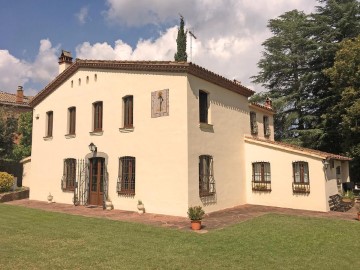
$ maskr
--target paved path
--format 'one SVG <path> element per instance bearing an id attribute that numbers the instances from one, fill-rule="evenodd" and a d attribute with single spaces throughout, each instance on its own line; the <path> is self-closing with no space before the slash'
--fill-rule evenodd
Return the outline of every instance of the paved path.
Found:
<path id="1" fill-rule="evenodd" d="M 134 222 L 184 230 L 190 230 L 190 223 L 188 219 L 183 217 L 170 216 L 147 213 L 140 215 L 136 212 L 119 210 L 103 210 L 102 207 L 90 208 L 83 206 L 74 206 L 69 204 L 55 203 L 50 203 L 26 199 L 13 201 L 5 203 L 5 204 L 22 206 L 50 211 L 90 217 L 104 218 L 123 221 Z M 339 219 L 357 221 L 356 209 L 354 207 L 347 212 L 318 212 L 314 211 L 298 210 L 286 208 L 273 207 L 253 205 L 243 205 L 207 214 L 203 221 L 203 228 L 199 233 L 204 233 L 210 230 L 219 229 L 245 221 L 269 213 L 277 213 L 289 215 L 303 216 L 323 218 Z"/>

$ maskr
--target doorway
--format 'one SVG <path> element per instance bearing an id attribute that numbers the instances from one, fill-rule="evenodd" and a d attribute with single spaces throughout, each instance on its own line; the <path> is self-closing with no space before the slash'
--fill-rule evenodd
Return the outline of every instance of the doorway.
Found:
<path id="1" fill-rule="evenodd" d="M 99 206 L 103 205 L 104 180 L 105 168 L 105 159 L 100 157 L 95 157 L 90 159 L 89 158 L 90 164 L 90 173 L 89 177 L 90 185 L 89 204 L 92 205 L 99 205 Z"/>

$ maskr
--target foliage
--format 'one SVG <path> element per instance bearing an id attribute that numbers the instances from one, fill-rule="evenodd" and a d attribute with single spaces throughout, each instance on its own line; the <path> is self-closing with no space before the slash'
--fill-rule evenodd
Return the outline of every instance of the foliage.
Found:
<path id="1" fill-rule="evenodd" d="M 311 52 L 312 58 L 309 64 L 309 69 L 311 79 L 309 89 L 312 95 L 312 103 L 313 113 L 316 118 L 316 125 L 321 131 L 316 144 L 311 143 L 310 146 L 314 145 L 321 150 L 337 153 L 344 153 L 341 143 L 344 139 L 335 127 L 339 126 L 340 118 L 335 116 L 331 118 L 323 116 L 331 112 L 333 106 L 339 102 L 341 95 L 336 89 L 331 86 L 329 77 L 323 71 L 334 66 L 336 52 L 339 48 L 340 44 L 344 39 L 357 37 L 360 33 L 360 3 L 355 0 L 321 0 L 316 13 L 312 14 L 311 18 L 313 23 L 312 26 L 313 38 L 316 42 L 316 48 Z"/>
<path id="2" fill-rule="evenodd" d="M 334 66 L 325 70 L 324 73 L 330 79 L 331 85 L 331 90 L 339 96 L 339 100 L 335 105 L 330 107 L 327 112 L 323 116 L 324 121 L 327 122 L 337 119 L 339 121 L 335 131 L 343 138 L 341 146 L 344 152 L 355 159 L 351 163 L 351 173 L 352 178 L 358 177 L 360 172 L 360 165 L 359 161 L 360 157 L 360 77 L 360 36 L 356 37 L 358 38 L 345 40 L 341 42 L 340 47 L 336 54 Z"/>
<path id="3" fill-rule="evenodd" d="M 21 134 L 20 141 L 18 145 L 15 145 L 13 152 L 13 156 L 15 160 L 20 160 L 31 155 L 32 130 L 32 112 L 28 112 L 20 115 L 19 119 L 18 128 L 18 133 Z"/>
<path id="4" fill-rule="evenodd" d="M 187 213 L 190 220 L 196 220 L 194 221 L 202 220 L 203 216 L 205 215 L 205 211 L 203 210 L 201 206 L 196 206 L 192 207 L 189 207 Z"/>
<path id="5" fill-rule="evenodd" d="M 311 118 L 305 108 L 308 100 L 306 67 L 309 60 L 308 52 L 314 44 L 308 37 L 308 29 L 310 25 L 307 14 L 294 10 L 285 13 L 277 18 L 269 21 L 268 27 L 274 36 L 266 40 L 263 44 L 265 50 L 263 53 L 263 58 L 259 61 L 258 66 L 261 70 L 258 75 L 253 77 L 255 82 L 261 84 L 270 90 L 269 94 L 273 101 L 273 106 L 277 113 L 274 120 L 276 128 L 275 137 L 278 140 L 286 140 L 298 144 L 301 133 L 305 128 L 311 126 Z"/>
<path id="6" fill-rule="evenodd" d="M 138 205 L 142 205 L 142 203 L 143 205 L 142 200 L 138 200 Z"/>
<path id="7" fill-rule="evenodd" d="M 13 175 L 9 174 L 6 172 L 0 172 L 0 192 L 5 192 L 10 191 L 14 184 L 14 179 Z"/>
<path id="8" fill-rule="evenodd" d="M 187 60 L 186 46 L 187 40 L 187 31 L 184 30 L 184 20 L 182 16 L 180 18 L 180 27 L 178 31 L 177 40 L 176 38 L 177 46 L 177 52 L 176 52 L 174 57 L 175 59 L 175 61 L 179 62 L 183 61 L 186 62 Z"/>
<path id="9" fill-rule="evenodd" d="M 338 154 L 351 154 L 357 161 L 351 164 L 360 164 L 358 156 L 352 154 L 360 152 L 360 141 L 356 140 L 360 137 L 353 132 L 346 132 L 346 123 L 353 123 L 355 119 L 359 119 L 357 115 L 360 105 L 354 98 L 360 92 L 353 86 L 359 83 L 359 79 L 349 80 L 347 88 L 354 87 L 353 91 L 344 89 L 341 85 L 336 87 L 331 76 L 334 72 L 329 70 L 334 66 L 336 53 L 342 45 L 342 40 L 353 39 L 360 35 L 360 3 L 355 0 L 317 0 L 321 4 L 316 7 L 316 12 L 308 15 L 295 10 L 287 12 L 275 19 L 269 21 L 268 26 L 273 35 L 263 43 L 264 49 L 263 55 L 258 64 L 260 70 L 259 74 L 253 77 L 255 83 L 260 83 L 268 90 L 267 95 L 272 99 L 274 109 L 278 112 L 274 119 L 275 129 L 275 139 L 291 143 Z M 355 63 L 360 57 L 354 53 L 351 60 L 343 62 L 344 68 L 348 69 L 347 75 L 358 72 Z M 360 168 L 352 166 L 359 176 Z M 346 107 L 346 102 L 351 105 Z M 341 109 L 336 108 L 340 105 Z"/>
<path id="10" fill-rule="evenodd" d="M 0 264 L 2 269 L 23 269 L 25 264 L 27 269 L 175 269 L 192 269 L 197 265 L 204 269 L 264 269 L 264 265 L 269 269 L 334 269 L 340 267 L 346 269 L 359 269 L 359 263 L 356 259 L 358 252 L 358 236 L 359 226 L 358 222 L 319 218 L 313 218 L 268 214 L 230 227 L 201 234 L 184 231 L 105 219 L 84 217 L 38 210 L 4 204 L 0 204 L 0 245 L 7 248 L 0 248 Z M 346 252 L 338 251 L 346 242 Z"/>
<path id="11" fill-rule="evenodd" d="M 6 115 L 6 113 L 2 110 L 0 110 L 0 155 L 4 158 L 8 158 L 6 159 L 12 158 L 12 153 L 14 145 L 13 140 L 14 142 L 16 132 L 17 130 L 17 119 L 13 117 L 10 115 Z"/>

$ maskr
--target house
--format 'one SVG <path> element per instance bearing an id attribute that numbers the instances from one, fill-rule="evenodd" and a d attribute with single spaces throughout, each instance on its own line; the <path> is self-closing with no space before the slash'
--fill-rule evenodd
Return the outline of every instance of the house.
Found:
<path id="1" fill-rule="evenodd" d="M 9 117 L 18 118 L 21 113 L 32 111 L 32 109 L 29 105 L 29 102 L 32 97 L 26 96 L 24 96 L 23 90 L 23 86 L 18 86 L 17 93 L 15 94 L 0 91 L 0 109 L 4 112 L 6 117 Z"/>
<path id="2" fill-rule="evenodd" d="M 338 192 L 338 183 L 349 181 L 348 166 L 350 158 L 274 142 L 273 111 L 269 98 L 264 104 L 249 103 L 248 99 L 254 92 L 236 81 L 232 81 L 192 63 L 164 61 L 106 61 L 77 59 L 73 63 L 70 53 L 63 51 L 59 59 L 59 75 L 30 101 L 33 108 L 33 124 L 32 155 L 24 185 L 30 187 L 30 199 L 45 200 L 50 192 L 56 202 L 95 205 L 133 211 L 140 199 L 143 203 L 147 212 L 172 215 L 185 216 L 189 206 L 200 205 L 210 212 L 247 203 L 323 211 L 329 211 L 328 196 Z"/>

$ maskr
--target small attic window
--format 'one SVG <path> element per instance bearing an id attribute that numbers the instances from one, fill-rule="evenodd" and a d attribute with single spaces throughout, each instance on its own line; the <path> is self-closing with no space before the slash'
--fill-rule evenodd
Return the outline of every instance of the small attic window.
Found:
<path id="1" fill-rule="evenodd" d="M 94 76 L 94 80 L 96 83 L 97 79 L 97 74 L 95 74 Z"/>
<path id="2" fill-rule="evenodd" d="M 81 79 L 79 77 L 78 81 L 78 85 L 81 86 Z"/>
<path id="3" fill-rule="evenodd" d="M 71 88 L 73 88 L 73 79 L 71 82 Z"/>
<path id="4" fill-rule="evenodd" d="M 86 78 L 86 82 L 88 85 L 89 81 L 89 76 L 87 76 Z"/>

